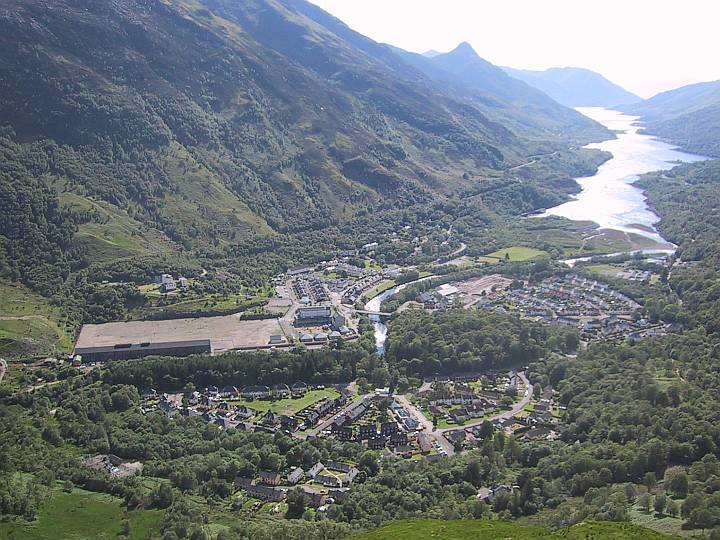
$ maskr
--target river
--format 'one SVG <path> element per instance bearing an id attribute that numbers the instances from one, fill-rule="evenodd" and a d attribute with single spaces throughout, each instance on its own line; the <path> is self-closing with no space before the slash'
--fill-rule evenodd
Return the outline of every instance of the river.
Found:
<path id="1" fill-rule="evenodd" d="M 673 248 L 672 244 L 666 241 L 658 232 L 655 226 L 660 218 L 649 208 L 642 190 L 633 185 L 640 175 L 649 172 L 670 169 L 679 162 L 692 162 L 704 160 L 708 158 L 683 152 L 670 145 L 651 136 L 639 133 L 638 117 L 630 116 L 614 110 L 594 107 L 576 109 L 581 113 L 617 132 L 617 138 L 590 144 L 585 147 L 611 152 L 613 157 L 601 165 L 593 176 L 575 179 L 583 190 L 570 201 L 545 211 L 543 215 L 561 216 L 574 220 L 586 220 L 595 222 L 602 228 L 637 234 L 651 239 L 658 243 L 658 248 Z"/>
<path id="2" fill-rule="evenodd" d="M 649 172 L 670 169 L 679 162 L 690 162 L 701 161 L 709 158 L 682 152 L 675 147 L 650 136 L 639 133 L 638 117 L 630 116 L 614 110 L 595 107 L 577 108 L 581 113 L 595 120 L 617 133 L 617 138 L 587 145 L 587 147 L 611 152 L 613 157 L 601 165 L 593 176 L 575 179 L 581 185 L 581 192 L 565 203 L 547 210 L 542 215 L 554 215 L 580 221 L 592 221 L 598 224 L 600 229 L 610 229 L 639 235 L 654 240 L 657 248 L 642 250 L 649 253 L 672 253 L 674 246 L 660 235 L 655 226 L 660 218 L 649 208 L 642 190 L 633 185 L 640 175 Z M 383 355 L 388 328 L 377 315 L 371 315 L 375 330 L 375 337 L 378 354 Z M 380 311 L 381 303 L 415 281 L 387 290 L 365 304 L 366 311 Z M 565 261 L 570 267 L 581 258 Z"/>
<path id="3" fill-rule="evenodd" d="M 427 276 L 414 281 L 399 285 L 385 291 L 369 301 L 364 306 L 364 310 L 369 311 L 379 312 L 382 302 L 393 296 L 406 287 L 431 278 L 435 276 Z M 376 315 L 368 315 L 373 324 L 377 351 L 381 357 L 384 353 L 384 347 L 387 335 L 387 325 L 382 321 L 380 316 Z"/>

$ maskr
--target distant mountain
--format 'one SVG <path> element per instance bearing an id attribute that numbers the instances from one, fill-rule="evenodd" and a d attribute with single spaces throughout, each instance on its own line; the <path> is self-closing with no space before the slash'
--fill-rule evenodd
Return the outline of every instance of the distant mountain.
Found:
<path id="1" fill-rule="evenodd" d="M 591 133 L 595 136 L 607 138 L 607 132 L 595 124 L 591 125 L 586 118 L 575 111 L 559 104 L 540 91 L 508 75 L 500 68 L 480 57 L 468 43 L 463 42 L 450 52 L 437 54 L 430 57 L 397 49 L 393 49 L 400 57 L 438 83 L 471 101 L 487 115 L 517 132 L 536 139 L 544 139 L 562 137 L 561 132 L 570 137 L 584 137 Z"/>
<path id="2" fill-rule="evenodd" d="M 640 97 L 626 90 L 597 73 L 587 69 L 567 67 L 563 68 L 553 68 L 543 71 L 520 70 L 507 67 L 502 68 L 510 75 L 540 90 L 558 102 L 569 107 L 593 106 L 606 107 L 641 101 Z"/>
<path id="3" fill-rule="evenodd" d="M 422 53 L 422 57 L 423 56 L 430 58 L 440 55 L 442 53 L 436 50 L 431 49 Z"/>
<path id="4" fill-rule="evenodd" d="M 630 114 L 641 116 L 647 132 L 674 143 L 688 151 L 712 157 L 720 157 L 720 81 L 713 81 L 688 85 L 674 90 L 663 92 L 645 101 L 621 107 L 621 110 Z"/>

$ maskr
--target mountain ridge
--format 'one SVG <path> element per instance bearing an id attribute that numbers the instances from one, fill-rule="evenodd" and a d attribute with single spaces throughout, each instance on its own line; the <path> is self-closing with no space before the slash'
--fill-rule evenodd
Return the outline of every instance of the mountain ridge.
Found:
<path id="1" fill-rule="evenodd" d="M 584 68 L 568 67 L 554 67 L 543 71 L 523 70 L 507 67 L 503 67 L 504 72 L 542 91 L 560 103 L 569 107 L 595 106 L 612 107 L 620 104 L 640 101 L 642 98 L 628 91 L 607 79 L 600 74 Z"/>
<path id="2" fill-rule="evenodd" d="M 635 104 L 619 107 L 626 113 L 640 116 L 644 124 L 646 132 L 664 139 L 690 152 L 711 157 L 720 157 L 720 80 L 692 84 L 660 93 L 644 101 Z"/>

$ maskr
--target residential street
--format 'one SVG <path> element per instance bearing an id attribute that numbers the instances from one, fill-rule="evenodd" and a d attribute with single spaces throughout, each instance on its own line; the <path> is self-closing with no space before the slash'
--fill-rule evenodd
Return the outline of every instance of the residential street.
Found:
<path id="1" fill-rule="evenodd" d="M 522 399 L 518 402 L 509 410 L 498 413 L 490 417 L 477 420 L 464 425 L 450 428 L 445 428 L 439 431 L 442 433 L 464 429 L 480 425 L 487 420 L 492 422 L 492 421 L 511 418 L 515 416 L 525 408 L 531 401 L 533 394 L 533 386 L 526 377 L 524 372 L 520 371 L 518 375 L 525 385 L 526 389 Z"/>

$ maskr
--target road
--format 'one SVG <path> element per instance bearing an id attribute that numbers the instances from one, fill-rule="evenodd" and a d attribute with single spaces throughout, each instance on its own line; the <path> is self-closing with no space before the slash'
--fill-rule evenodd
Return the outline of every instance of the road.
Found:
<path id="1" fill-rule="evenodd" d="M 442 433 L 464 429 L 480 425 L 486 421 L 491 421 L 506 419 L 514 417 L 524 409 L 530 402 L 533 396 L 534 387 L 533 386 L 526 377 L 524 372 L 518 372 L 518 375 L 524 384 L 526 389 L 521 400 L 515 404 L 510 410 L 500 412 L 490 417 L 483 418 L 460 426 L 450 428 L 446 428 L 439 430 Z"/>
<path id="2" fill-rule="evenodd" d="M 405 409 L 410 415 L 414 417 L 423 428 L 423 431 L 435 439 L 448 456 L 454 455 L 455 451 L 453 446 L 444 436 L 441 432 L 434 431 L 434 427 L 432 421 L 428 420 L 423 413 L 408 400 L 406 396 L 402 395 L 396 395 L 395 398 Z"/>

